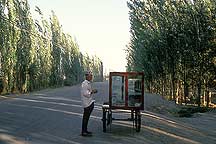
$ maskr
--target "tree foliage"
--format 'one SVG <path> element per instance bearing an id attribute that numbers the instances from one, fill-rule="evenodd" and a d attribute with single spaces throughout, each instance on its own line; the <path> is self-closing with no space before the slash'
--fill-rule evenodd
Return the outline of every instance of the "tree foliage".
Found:
<path id="1" fill-rule="evenodd" d="M 201 95 L 206 96 L 210 88 L 215 88 L 216 70 L 216 66 L 214 62 L 216 50 L 216 22 L 215 24 L 216 16 L 216 2 L 212 0 L 205 0 L 207 1 L 199 0 L 194 1 L 188 0 L 157 0 L 159 1 L 151 0 L 130 0 L 128 3 L 131 27 L 130 29 L 131 39 L 127 49 L 127 57 L 128 61 L 127 68 L 128 71 L 144 71 L 145 75 L 146 85 L 149 91 L 159 93 L 179 102 L 185 102 L 186 104 L 188 98 L 193 99 L 199 106 L 201 103 Z"/>
<path id="2" fill-rule="evenodd" d="M 103 74 L 101 71 L 103 69 L 101 60 L 95 56 L 91 58 L 88 56 L 84 56 L 80 51 L 77 42 L 68 34 L 64 33 L 60 22 L 54 12 L 54 11 L 51 12 L 51 16 L 49 22 L 45 19 L 42 11 L 36 5 L 35 11 L 37 12 L 39 19 L 34 20 L 31 15 L 29 5 L 27 0 L 0 0 L 0 55 L 1 93 L 3 94 L 17 92 L 26 92 L 49 87 L 66 85 L 70 85 L 78 83 L 84 79 L 84 71 L 91 69 L 95 74 L 95 80 L 102 80 Z"/>

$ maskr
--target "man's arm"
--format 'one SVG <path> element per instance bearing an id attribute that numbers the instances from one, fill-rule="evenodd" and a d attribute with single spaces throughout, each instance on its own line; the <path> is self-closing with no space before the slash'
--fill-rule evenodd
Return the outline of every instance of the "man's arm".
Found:
<path id="1" fill-rule="evenodd" d="M 88 87 L 90 87 L 86 84 L 83 84 L 82 86 L 82 90 L 83 96 L 88 97 L 90 97 L 92 93 L 92 89 L 91 91 Z"/>

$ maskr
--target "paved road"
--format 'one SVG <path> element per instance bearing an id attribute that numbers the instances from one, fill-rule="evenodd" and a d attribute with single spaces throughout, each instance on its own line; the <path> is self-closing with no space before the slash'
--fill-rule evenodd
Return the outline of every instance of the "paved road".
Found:
<path id="1" fill-rule="evenodd" d="M 142 128 L 140 133 L 136 133 L 132 128 L 132 122 L 113 122 L 111 129 L 106 133 L 102 133 L 102 126 L 101 115 L 102 117 L 101 105 L 103 102 L 108 100 L 108 83 L 104 82 L 105 83 L 95 83 L 94 87 L 100 91 L 95 95 L 96 103 L 95 108 L 92 114 L 92 116 L 89 122 L 89 129 L 94 133 L 93 137 L 84 137 L 80 136 L 80 131 L 82 116 L 82 109 L 81 107 L 79 86 L 66 87 L 62 88 L 44 90 L 19 96 L 15 98 L 0 100 L 0 144 L 109 144 L 113 143 L 118 144 L 157 144 L 174 144 L 172 143 L 181 144 L 200 144 L 206 141 L 202 139 L 209 138 L 208 143 L 214 142 L 215 138 L 214 128 L 208 135 L 190 125 L 186 125 L 179 121 L 175 121 L 167 117 L 146 111 L 142 116 Z M 126 116 L 120 113 L 119 116 Z"/>
<path id="2" fill-rule="evenodd" d="M 28 94 L 18 96 L 15 98 L 5 99 L 0 101 L 0 143 L 3 144 L 63 144 L 98 143 L 108 143 L 108 141 L 119 141 L 119 138 L 114 136 L 108 132 L 105 135 L 102 131 L 102 123 L 101 118 L 102 114 L 101 107 L 102 102 L 108 100 L 108 83 L 97 83 L 93 86 L 98 89 L 99 92 L 95 95 L 96 103 L 92 116 L 89 122 L 89 130 L 93 131 L 93 137 L 89 138 L 84 137 L 80 136 L 80 132 L 82 117 L 82 109 L 80 99 L 80 93 L 79 86 L 67 87 L 54 89 L 44 90 Z M 131 132 L 131 128 L 126 129 Z"/>

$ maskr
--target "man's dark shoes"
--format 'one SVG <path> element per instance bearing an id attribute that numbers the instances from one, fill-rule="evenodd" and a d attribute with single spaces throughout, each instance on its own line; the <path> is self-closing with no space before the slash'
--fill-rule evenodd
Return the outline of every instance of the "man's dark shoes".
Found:
<path id="1" fill-rule="evenodd" d="M 86 133 L 90 135 L 92 135 L 92 132 L 88 131 Z"/>
<path id="2" fill-rule="evenodd" d="M 92 136 L 92 133 L 90 132 L 82 132 L 81 135 L 84 136 L 89 137 L 87 136 Z"/>

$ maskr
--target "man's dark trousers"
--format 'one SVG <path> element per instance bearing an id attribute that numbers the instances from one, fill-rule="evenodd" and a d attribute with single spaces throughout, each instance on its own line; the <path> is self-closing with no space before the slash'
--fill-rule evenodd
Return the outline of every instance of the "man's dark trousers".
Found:
<path id="1" fill-rule="evenodd" d="M 92 111 L 94 108 L 94 101 L 91 105 L 85 108 L 84 109 L 83 117 L 82 124 L 82 133 L 87 132 L 87 128 L 89 119 Z"/>

